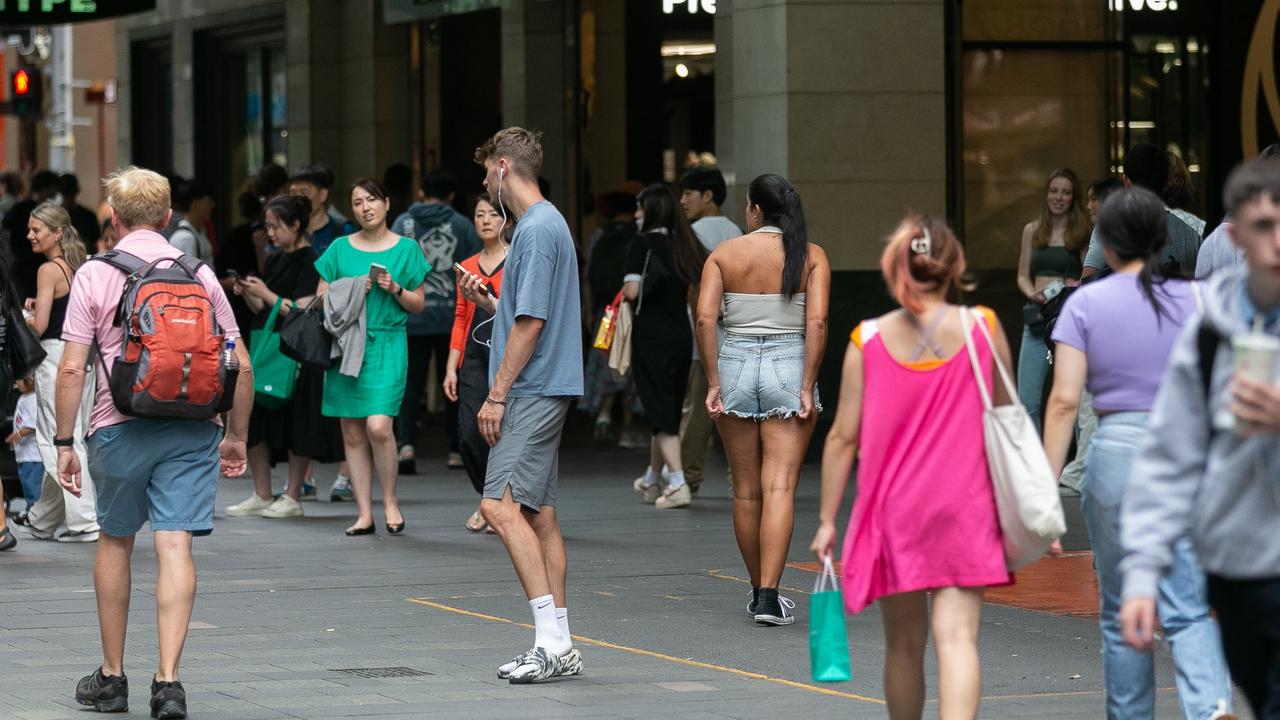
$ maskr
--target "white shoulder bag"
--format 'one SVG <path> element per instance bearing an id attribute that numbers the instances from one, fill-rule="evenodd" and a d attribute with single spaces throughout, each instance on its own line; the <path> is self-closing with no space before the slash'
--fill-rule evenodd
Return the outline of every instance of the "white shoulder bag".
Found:
<path id="1" fill-rule="evenodd" d="M 1010 397 L 1017 398 L 1017 392 L 1008 372 L 997 351 L 985 321 L 977 311 L 970 308 L 961 313 L 966 347 L 984 407 L 983 424 L 985 449 L 1002 531 L 1005 560 L 1009 570 L 1016 570 L 1039 559 L 1054 541 L 1066 532 L 1065 518 L 1058 489 L 1039 435 L 1025 408 L 1018 402 L 995 407 L 973 343 L 972 318 L 976 322 L 989 346 L 1000 376 Z"/>

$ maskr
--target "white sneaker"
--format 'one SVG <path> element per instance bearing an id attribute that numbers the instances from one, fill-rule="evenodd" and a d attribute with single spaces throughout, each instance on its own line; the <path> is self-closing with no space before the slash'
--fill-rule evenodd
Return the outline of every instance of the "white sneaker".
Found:
<path id="1" fill-rule="evenodd" d="M 277 519 L 296 517 L 302 517 L 304 514 L 301 504 L 296 500 L 287 495 L 281 495 L 266 508 L 259 512 L 261 517 Z"/>
<path id="2" fill-rule="evenodd" d="M 682 507 L 690 505 L 692 501 L 692 494 L 690 488 L 686 483 L 677 488 L 668 490 L 657 498 L 654 503 L 656 509 L 670 509 Z"/>
<path id="3" fill-rule="evenodd" d="M 350 482 L 350 479 L 346 476 L 339 474 L 336 478 L 330 492 L 330 502 L 339 502 L 350 501 L 354 499 L 353 492 Z"/>
<path id="4" fill-rule="evenodd" d="M 256 493 L 245 500 L 235 505 L 229 506 L 224 510 L 227 517 L 260 517 L 267 508 L 271 506 L 273 501 L 260 499 Z"/>
<path id="5" fill-rule="evenodd" d="M 660 483 L 656 483 L 652 485 L 646 486 L 644 482 L 646 478 L 642 475 L 633 482 L 633 490 L 642 497 L 643 501 L 648 504 L 654 504 L 662 492 Z"/>

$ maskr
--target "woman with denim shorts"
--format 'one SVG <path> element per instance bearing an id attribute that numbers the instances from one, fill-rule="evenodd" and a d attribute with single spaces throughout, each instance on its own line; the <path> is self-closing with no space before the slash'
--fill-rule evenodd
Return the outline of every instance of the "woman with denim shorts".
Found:
<path id="1" fill-rule="evenodd" d="M 777 593 L 792 536 L 794 498 L 800 471 L 821 407 L 815 382 L 826 344 L 830 270 L 824 250 L 809 242 L 800 195 L 784 177 L 767 173 L 750 182 L 746 203 L 747 235 L 721 242 L 705 265 L 696 316 L 698 344 L 709 384 L 706 406 L 724 441 L 733 477 L 733 514 L 735 535 L 754 588 L 747 613 L 759 624 L 791 625 L 793 602 Z M 716 326 L 722 312 L 727 335 L 717 354 Z"/>
<path id="2" fill-rule="evenodd" d="M 1175 341 L 1188 321 L 1195 322 L 1200 291 L 1193 284 L 1163 277 L 1159 260 L 1167 240 L 1166 210 L 1161 200 L 1151 192 L 1135 187 L 1112 193 L 1097 215 L 1097 232 L 1113 274 L 1080 288 L 1068 299 L 1052 336 L 1056 343 L 1054 382 L 1045 417 L 1045 446 L 1056 475 L 1065 464 L 1082 389 L 1089 389 L 1099 421 L 1086 454 L 1081 501 L 1099 583 L 1107 718 L 1154 717 L 1155 680 L 1152 654 L 1127 647 L 1118 620 L 1122 597 L 1120 514 L 1136 450 L 1150 428 L 1150 413 Z M 1171 646 L 1179 695 L 1185 719 L 1216 717 L 1220 702 L 1229 708 L 1232 695 L 1218 627 L 1210 615 L 1205 577 L 1187 536 L 1175 544 L 1172 570 L 1159 583 L 1159 612 L 1164 634 Z"/>

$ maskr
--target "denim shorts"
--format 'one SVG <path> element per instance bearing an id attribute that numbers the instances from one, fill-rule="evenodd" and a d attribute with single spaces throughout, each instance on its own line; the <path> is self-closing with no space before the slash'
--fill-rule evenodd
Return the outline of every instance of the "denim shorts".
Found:
<path id="1" fill-rule="evenodd" d="M 717 362 L 721 399 L 726 414 L 746 419 L 761 420 L 772 418 L 791 418 L 800 412 L 800 397 L 805 361 L 805 336 L 801 334 L 750 336 L 728 333 L 721 347 Z M 822 410 L 816 385 L 813 394 L 815 412 Z"/>
<path id="2" fill-rule="evenodd" d="M 220 473 L 219 446 L 223 433 L 222 428 L 210 422 L 183 420 L 170 421 L 137 419 L 97 429 L 88 439 L 88 463 L 96 491 L 98 520 L 103 533 L 117 538 L 136 535 L 146 521 L 153 531 L 187 531 L 199 536 L 211 534 L 216 490 Z"/>

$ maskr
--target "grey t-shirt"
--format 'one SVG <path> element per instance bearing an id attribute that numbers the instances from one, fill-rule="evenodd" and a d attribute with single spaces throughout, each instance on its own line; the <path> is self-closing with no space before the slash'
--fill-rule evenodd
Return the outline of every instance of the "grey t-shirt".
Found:
<path id="1" fill-rule="evenodd" d="M 699 219 L 692 223 L 692 229 L 700 242 L 708 252 L 712 252 L 723 241 L 743 235 L 741 229 L 729 219 L 723 216 L 707 216 Z"/>
<path id="2" fill-rule="evenodd" d="M 1168 240 L 1160 255 L 1160 265 L 1166 264 L 1171 260 L 1176 262 L 1180 271 L 1190 278 L 1194 272 L 1201 243 L 1201 237 L 1190 226 L 1166 209 L 1166 216 L 1168 232 Z M 1099 235 L 1095 226 L 1090 241 L 1084 263 L 1085 268 L 1105 269 L 1107 265 Z"/>
<path id="3" fill-rule="evenodd" d="M 550 202 L 540 201 L 528 209 L 518 221 L 505 265 L 501 296 L 494 321 L 488 377 L 492 385 L 505 354 L 508 339 L 517 317 L 532 317 L 545 321 L 534 352 L 509 392 L 510 397 L 577 397 L 583 394 L 583 361 L 579 277 L 576 253 L 571 234 L 565 220 Z"/>
<path id="4" fill-rule="evenodd" d="M 1227 230 L 1227 223 L 1230 218 L 1225 218 L 1221 224 L 1207 237 L 1202 246 L 1198 256 L 1195 277 L 1199 280 L 1205 279 L 1214 273 L 1234 267 L 1245 262 L 1243 252 L 1234 245 Z"/>

